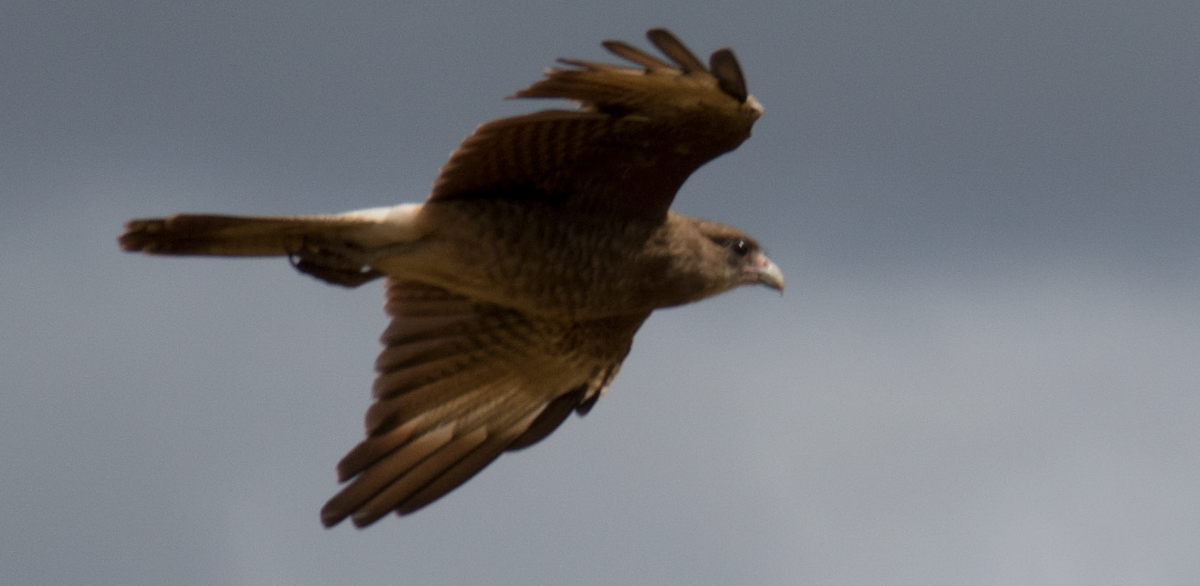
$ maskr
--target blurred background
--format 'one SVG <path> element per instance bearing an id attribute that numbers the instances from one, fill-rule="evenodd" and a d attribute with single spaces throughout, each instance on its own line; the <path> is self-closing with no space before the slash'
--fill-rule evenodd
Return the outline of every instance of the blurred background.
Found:
<path id="1" fill-rule="evenodd" d="M 1193 1 L 676 1 L 206 2 L 7 0 L 0 7 L 0 565 L 5 584 L 921 584 L 1197 584 L 1200 580 L 1200 244 L 1200 4 Z M 612 37 L 648 47 L 643 32 L 668 26 L 699 55 L 732 45 L 765 112 L 747 143 L 695 173 L 676 200 L 676 210 L 733 224 L 756 236 L 789 277 L 786 296 L 749 287 L 697 305 L 658 312 L 642 329 L 616 383 L 593 411 L 529 450 L 511 454 L 429 509 L 364 530 L 321 528 L 316 511 L 337 490 L 333 464 L 359 440 L 383 318 L 379 282 L 348 292 L 297 274 L 282 260 L 154 259 L 118 252 L 115 239 L 127 218 L 178 212 L 320 213 L 422 200 L 447 153 L 480 122 L 553 104 L 500 99 L 533 81 L 559 56 L 611 60 L 598 43 Z"/>

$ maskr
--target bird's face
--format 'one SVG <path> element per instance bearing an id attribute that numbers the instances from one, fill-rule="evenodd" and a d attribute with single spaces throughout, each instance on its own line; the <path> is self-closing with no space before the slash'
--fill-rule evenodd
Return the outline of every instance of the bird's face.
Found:
<path id="1" fill-rule="evenodd" d="M 723 251 L 733 286 L 748 284 L 760 284 L 783 292 L 785 281 L 782 271 L 765 255 L 757 241 L 746 235 L 745 234 L 714 236 L 709 239 Z"/>
<path id="2" fill-rule="evenodd" d="M 755 239 L 733 227 L 705 220 L 692 219 L 705 241 L 707 264 L 720 264 L 725 282 L 725 289 L 730 289 L 741 285 L 760 284 L 784 292 L 784 277 L 781 270 L 764 254 L 759 244 Z"/>

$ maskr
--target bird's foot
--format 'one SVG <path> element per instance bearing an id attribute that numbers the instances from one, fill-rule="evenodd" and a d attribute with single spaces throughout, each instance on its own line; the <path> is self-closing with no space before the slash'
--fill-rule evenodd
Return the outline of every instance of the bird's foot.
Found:
<path id="1" fill-rule="evenodd" d="M 301 249 L 289 254 L 289 260 L 296 269 L 328 283 L 353 288 L 382 276 L 383 273 L 372 268 L 366 261 L 368 253 L 361 247 L 349 242 L 332 242 L 324 240 L 320 241 L 306 239 Z"/>

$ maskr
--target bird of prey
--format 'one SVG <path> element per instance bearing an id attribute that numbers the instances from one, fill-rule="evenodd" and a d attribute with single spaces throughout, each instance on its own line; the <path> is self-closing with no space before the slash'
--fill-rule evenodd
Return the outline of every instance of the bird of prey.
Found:
<path id="1" fill-rule="evenodd" d="M 366 437 L 337 464 L 338 481 L 347 483 L 321 510 L 321 521 L 329 528 L 348 518 L 363 528 L 391 512 L 410 514 L 462 484 L 505 451 L 524 448 L 549 435 L 572 411 L 584 416 L 613 381 L 639 327 L 654 309 L 697 301 L 745 284 L 761 284 L 783 292 L 784 277 L 753 238 L 730 226 L 676 213 L 668 209 L 679 187 L 696 168 L 743 143 L 763 109 L 747 91 L 741 68 L 728 47 L 715 51 L 707 67 L 666 29 L 651 29 L 646 36 L 674 65 L 620 41 L 605 41 L 602 46 L 639 68 L 568 59 L 514 98 L 564 98 L 579 104 L 578 109 L 540 111 L 483 123 L 450 155 L 425 202 L 326 215 L 246 217 L 200 214 L 130 220 L 118 241 L 123 250 L 165 255 L 286 256 L 297 269 L 327 282 L 352 287 L 385 276 L 387 326 L 365 422 Z"/>

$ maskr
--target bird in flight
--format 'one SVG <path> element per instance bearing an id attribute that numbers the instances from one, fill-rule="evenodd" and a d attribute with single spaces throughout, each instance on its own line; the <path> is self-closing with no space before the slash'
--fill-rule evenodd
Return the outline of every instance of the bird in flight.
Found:
<path id="1" fill-rule="evenodd" d="M 348 518 L 362 528 L 391 512 L 410 514 L 462 484 L 504 452 L 526 447 L 549 435 L 572 411 L 584 416 L 608 388 L 630 348 L 634 334 L 653 310 L 700 300 L 749 283 L 784 290 L 784 277 L 753 238 L 730 226 L 670 211 L 678 187 L 701 165 L 743 143 L 763 109 L 748 93 L 740 66 L 729 48 L 714 51 L 707 67 L 666 29 L 651 29 L 647 37 L 673 64 L 619 41 L 604 41 L 604 48 L 639 67 L 567 59 L 514 98 L 564 98 L 578 104 L 578 109 L 541 111 L 486 122 L 465 138 L 442 168 L 426 201 L 329 215 L 253 216 L 190 214 L 130 220 L 118 241 L 122 249 L 160 255 L 286 256 L 298 270 L 333 284 L 354 287 L 379 277 L 385 278 L 387 326 L 365 422 L 366 436 L 336 466 L 342 489 L 320 510 L 322 523 L 329 528 Z"/>

